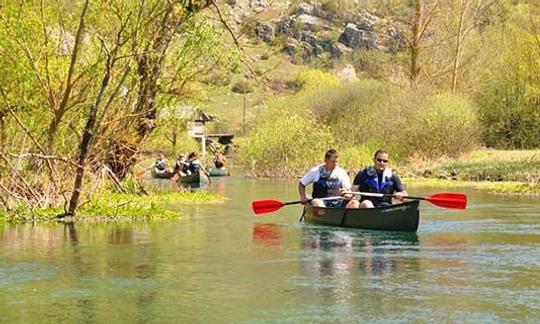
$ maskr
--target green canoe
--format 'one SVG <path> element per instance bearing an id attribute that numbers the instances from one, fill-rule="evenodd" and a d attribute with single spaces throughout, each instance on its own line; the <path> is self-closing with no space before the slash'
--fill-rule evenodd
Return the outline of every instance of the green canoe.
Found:
<path id="1" fill-rule="evenodd" d="M 304 217 L 307 222 L 318 224 L 336 226 L 376 230 L 397 231 L 416 232 L 419 224 L 419 200 L 414 200 L 408 202 L 375 208 L 350 209 L 342 208 L 314 207 L 308 204 L 304 207 Z"/>
<path id="2" fill-rule="evenodd" d="M 210 168 L 209 171 L 208 171 L 211 177 L 229 176 L 230 174 L 230 173 L 227 168 L 223 167 L 221 168 Z"/>
<path id="3" fill-rule="evenodd" d="M 207 184 L 209 183 L 209 179 L 206 175 L 197 173 L 199 174 L 194 174 L 186 176 L 183 176 L 181 179 L 181 183 L 184 184 Z"/>

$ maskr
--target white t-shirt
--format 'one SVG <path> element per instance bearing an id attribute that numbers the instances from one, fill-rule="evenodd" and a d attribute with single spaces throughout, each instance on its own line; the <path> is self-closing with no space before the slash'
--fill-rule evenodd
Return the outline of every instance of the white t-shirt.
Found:
<path id="1" fill-rule="evenodd" d="M 351 182 L 349 177 L 346 171 L 340 167 L 336 166 L 328 178 L 331 180 L 337 181 L 341 184 L 341 188 L 348 190 L 352 189 L 351 188 Z M 313 168 L 307 172 L 301 180 L 302 185 L 306 186 L 313 183 L 318 182 L 321 174 L 320 169 L 322 166 L 324 169 L 324 163 Z"/>

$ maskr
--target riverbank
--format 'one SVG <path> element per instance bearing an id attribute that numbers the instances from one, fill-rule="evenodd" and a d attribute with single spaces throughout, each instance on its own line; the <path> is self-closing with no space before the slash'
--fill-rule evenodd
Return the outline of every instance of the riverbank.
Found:
<path id="1" fill-rule="evenodd" d="M 225 198 L 215 193 L 203 192 L 160 192 L 144 195 L 110 193 L 104 194 L 90 201 L 82 202 L 77 211 L 77 216 L 63 219 L 69 221 L 102 222 L 121 221 L 130 221 L 171 219 L 182 218 L 182 213 L 178 210 L 178 206 L 186 206 L 204 204 L 214 204 L 224 202 Z M 0 211 L 0 220 L 3 219 L 8 222 L 39 222 L 58 221 L 57 216 L 64 212 L 63 208 L 59 207 L 39 208 L 32 209 L 22 205 L 8 212 L 4 211 Z"/>
<path id="2" fill-rule="evenodd" d="M 477 149 L 456 159 L 443 158 L 428 160 L 415 160 L 403 162 L 392 160 L 390 165 L 401 177 L 406 184 L 411 184 L 441 188 L 464 187 L 469 187 L 501 194 L 540 194 L 540 150 L 507 150 Z M 342 167 L 349 171 L 350 177 L 370 163 L 372 153 L 365 151 L 360 160 L 349 157 L 346 151 L 340 155 L 340 163 Z M 300 178 L 304 173 L 277 167 L 271 173 L 259 172 L 251 170 L 246 173 L 248 177 L 257 178 Z M 302 169 L 307 171 L 311 166 L 306 165 Z"/>
<path id="3" fill-rule="evenodd" d="M 418 161 L 407 164 L 399 168 L 405 182 L 421 185 L 440 187 L 461 187 L 465 186 L 485 190 L 495 193 L 520 194 L 540 194 L 540 150 L 513 150 L 515 151 L 483 149 L 474 151 L 457 159 L 441 159 L 433 161 Z"/>

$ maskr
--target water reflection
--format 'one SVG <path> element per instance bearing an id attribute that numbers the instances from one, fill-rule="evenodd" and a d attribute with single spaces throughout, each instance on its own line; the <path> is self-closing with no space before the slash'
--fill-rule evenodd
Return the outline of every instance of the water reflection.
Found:
<path id="1" fill-rule="evenodd" d="M 396 273 L 404 280 L 411 279 L 405 277 L 412 276 L 415 281 L 420 269 L 420 262 L 418 254 L 419 246 L 419 240 L 416 234 L 352 230 L 320 227 L 304 227 L 302 235 L 303 264 L 305 276 L 302 280 L 302 285 L 307 285 L 313 290 L 311 298 L 326 300 L 330 300 L 348 309 L 343 312 L 353 314 L 358 310 L 348 308 L 355 304 L 354 300 L 359 297 L 368 298 L 376 305 L 382 304 L 381 296 L 377 293 L 387 279 L 395 278 Z"/>
<path id="2" fill-rule="evenodd" d="M 258 244 L 270 246 L 276 246 L 281 244 L 282 235 L 281 230 L 279 225 L 269 223 L 263 224 L 258 223 L 254 224 L 252 233 L 253 241 Z"/>
<path id="3" fill-rule="evenodd" d="M 364 274 L 373 275 L 382 275 L 387 272 L 393 272 L 397 270 L 413 267 L 419 268 L 419 262 L 416 255 L 419 249 L 419 241 L 416 233 L 373 232 L 369 231 L 352 231 L 337 229 L 305 227 L 303 231 L 302 248 L 313 256 L 318 264 L 314 265 L 323 276 L 332 275 L 345 272 L 350 275 L 354 274 L 357 270 Z"/>

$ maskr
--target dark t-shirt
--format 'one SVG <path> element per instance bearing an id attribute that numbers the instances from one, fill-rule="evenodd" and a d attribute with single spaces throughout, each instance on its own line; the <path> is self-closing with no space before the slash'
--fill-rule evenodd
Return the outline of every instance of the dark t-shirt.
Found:
<path id="1" fill-rule="evenodd" d="M 379 193 L 392 194 L 396 192 L 400 192 L 405 190 L 403 185 L 398 175 L 393 172 L 389 175 L 386 175 L 379 171 L 371 167 L 365 169 L 361 172 L 357 174 L 352 184 L 359 186 L 359 191 L 362 192 Z M 362 200 L 370 200 L 377 206 L 386 203 L 391 203 L 391 197 L 377 198 L 379 197 L 362 197 Z M 376 175 L 377 181 L 374 180 L 376 171 Z M 383 183 L 383 176 L 387 177 L 385 178 Z"/>

